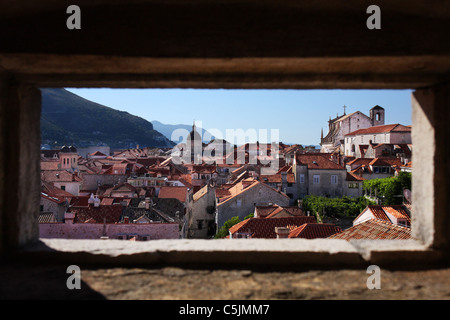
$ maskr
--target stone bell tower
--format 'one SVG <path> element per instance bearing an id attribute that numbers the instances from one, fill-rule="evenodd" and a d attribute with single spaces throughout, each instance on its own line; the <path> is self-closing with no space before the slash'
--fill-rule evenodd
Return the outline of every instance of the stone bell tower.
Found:
<path id="1" fill-rule="evenodd" d="M 386 124 L 385 123 L 385 109 L 381 107 L 378 105 L 377 105 L 371 109 L 370 110 L 370 118 L 372 122 L 372 126 L 377 126 Z"/>

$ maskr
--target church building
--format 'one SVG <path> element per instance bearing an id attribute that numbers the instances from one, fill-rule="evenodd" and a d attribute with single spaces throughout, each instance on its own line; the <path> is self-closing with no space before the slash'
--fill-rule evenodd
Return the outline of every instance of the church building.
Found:
<path id="1" fill-rule="evenodd" d="M 329 128 L 327 135 L 323 138 L 323 128 L 321 134 L 321 140 L 320 144 L 322 153 L 334 153 L 334 152 L 342 154 L 344 153 L 344 143 L 345 135 L 352 132 L 360 129 L 364 129 L 375 126 L 384 125 L 385 121 L 385 109 L 377 105 L 370 110 L 370 115 L 368 116 L 359 111 L 348 114 L 346 114 L 344 105 L 344 114 L 333 119 L 330 118 L 328 122 Z"/>

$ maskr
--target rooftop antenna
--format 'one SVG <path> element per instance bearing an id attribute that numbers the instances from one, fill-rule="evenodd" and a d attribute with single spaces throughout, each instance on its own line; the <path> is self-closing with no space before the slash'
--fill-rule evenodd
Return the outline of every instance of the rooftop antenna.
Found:
<path id="1" fill-rule="evenodd" d="M 346 115 L 346 107 L 347 109 L 346 105 L 343 106 L 344 110 L 344 115 Z"/>

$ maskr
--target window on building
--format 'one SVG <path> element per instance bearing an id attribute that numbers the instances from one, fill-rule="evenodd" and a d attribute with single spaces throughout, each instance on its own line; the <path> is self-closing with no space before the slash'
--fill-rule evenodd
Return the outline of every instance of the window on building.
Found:
<path id="1" fill-rule="evenodd" d="M 300 174 L 299 179 L 300 177 L 300 183 L 303 183 L 301 184 L 305 183 L 305 175 L 304 174 Z"/>
<path id="2" fill-rule="evenodd" d="M 338 176 L 336 175 L 331 175 L 331 184 L 337 184 L 338 182 Z"/>
<path id="3" fill-rule="evenodd" d="M 62 185 L 61 187 L 60 185 L 60 189 L 65 191 L 66 190 L 66 186 Z"/>
<path id="4" fill-rule="evenodd" d="M 320 184 L 320 175 L 313 175 L 313 184 Z"/>

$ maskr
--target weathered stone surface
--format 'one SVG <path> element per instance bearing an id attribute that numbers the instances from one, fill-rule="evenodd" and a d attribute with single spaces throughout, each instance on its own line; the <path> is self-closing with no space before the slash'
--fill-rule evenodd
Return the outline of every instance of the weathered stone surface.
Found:
<path id="1" fill-rule="evenodd" d="M 31 267 L 23 264 L 1 264 L 0 269 L 0 280 L 2 284 L 0 288 L 0 299 L 92 299 L 141 300 L 243 300 L 260 299 L 264 300 L 287 299 L 338 299 L 375 300 L 379 299 L 420 300 L 431 299 L 450 300 L 450 268 L 421 271 L 395 271 L 381 269 L 381 289 L 369 290 L 366 285 L 369 274 L 365 270 L 345 270 L 326 271 L 314 270 L 302 272 L 258 271 L 247 269 L 211 269 L 189 269 L 172 267 L 158 268 L 115 268 L 81 269 L 81 290 L 68 290 L 65 283 L 69 276 L 66 272 L 67 266 L 59 265 L 44 265 Z"/>

